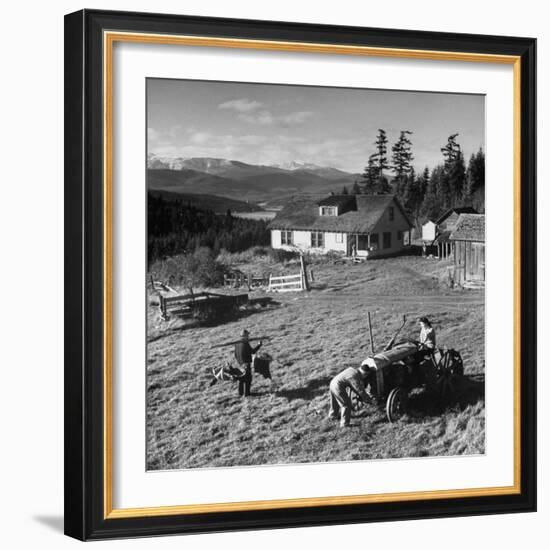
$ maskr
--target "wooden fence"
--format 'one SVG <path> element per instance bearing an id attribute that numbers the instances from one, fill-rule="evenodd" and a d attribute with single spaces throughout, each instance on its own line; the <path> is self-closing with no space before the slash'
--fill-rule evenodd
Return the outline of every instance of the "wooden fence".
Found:
<path id="1" fill-rule="evenodd" d="M 281 292 L 298 291 L 309 290 L 309 284 L 306 264 L 303 255 L 300 258 L 300 273 L 298 274 L 278 276 L 274 276 L 270 274 L 269 279 L 268 291 Z M 313 281 L 313 274 L 311 274 L 312 278 Z"/>
<path id="2" fill-rule="evenodd" d="M 228 287 L 237 288 L 244 286 L 248 288 L 248 290 L 264 286 L 268 286 L 269 282 L 269 275 L 257 276 L 250 273 L 246 274 L 238 270 L 234 270 L 224 273 L 224 286 Z"/>
<path id="3" fill-rule="evenodd" d="M 269 281 L 268 291 L 284 292 L 291 291 L 300 291 L 304 290 L 304 285 L 303 278 L 302 274 L 295 274 L 297 275 L 275 276 L 270 276 Z"/>

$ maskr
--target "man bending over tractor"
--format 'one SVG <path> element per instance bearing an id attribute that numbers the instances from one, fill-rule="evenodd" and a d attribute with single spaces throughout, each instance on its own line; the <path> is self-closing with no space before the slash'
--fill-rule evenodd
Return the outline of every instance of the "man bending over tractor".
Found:
<path id="1" fill-rule="evenodd" d="M 369 367 L 362 364 L 359 368 L 351 367 L 347 368 L 332 379 L 329 386 L 330 392 L 330 407 L 329 418 L 337 419 L 340 416 L 340 427 L 348 427 L 350 423 L 352 404 L 350 390 L 352 391 L 365 403 L 371 400 L 372 396 L 365 390 L 365 381 L 369 374 Z"/>

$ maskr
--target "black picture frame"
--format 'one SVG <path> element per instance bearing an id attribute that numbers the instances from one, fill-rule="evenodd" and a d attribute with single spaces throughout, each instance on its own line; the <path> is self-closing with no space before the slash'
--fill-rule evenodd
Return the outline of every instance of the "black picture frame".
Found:
<path id="1" fill-rule="evenodd" d="M 526 38 L 273 22 L 143 13 L 84 10 L 65 16 L 65 480 L 65 534 L 81 540 L 305 526 L 536 511 L 536 313 L 536 39 Z M 517 494 L 300 507 L 171 515 L 110 518 L 105 515 L 104 452 L 104 321 L 104 172 L 103 85 L 104 81 L 103 34 L 105 30 L 131 32 L 359 46 L 413 50 L 518 56 L 521 69 L 520 186 L 520 308 L 517 318 L 521 328 L 520 355 L 521 375 L 519 383 L 521 440 L 520 445 L 520 489 Z"/>

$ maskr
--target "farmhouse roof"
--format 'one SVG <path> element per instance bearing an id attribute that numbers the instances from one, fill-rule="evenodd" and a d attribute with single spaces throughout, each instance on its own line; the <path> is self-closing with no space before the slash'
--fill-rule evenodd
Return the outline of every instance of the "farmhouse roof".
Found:
<path id="1" fill-rule="evenodd" d="M 460 214 L 455 228 L 452 232 L 449 238 L 450 240 L 485 242 L 485 214 Z"/>
<path id="2" fill-rule="evenodd" d="M 446 211 L 440 218 L 435 221 L 436 225 L 443 223 L 446 219 L 454 213 L 461 214 L 476 214 L 478 213 L 474 208 L 470 207 L 455 207 L 457 208 L 452 208 Z"/>
<path id="3" fill-rule="evenodd" d="M 413 227 L 402 207 L 393 195 L 333 195 L 329 197 L 325 195 L 296 195 L 289 200 L 285 206 L 269 224 L 270 229 L 314 230 L 353 233 L 368 233 L 372 231 L 386 210 L 392 203 L 400 209 L 408 225 Z M 332 199 L 336 197 L 345 197 L 349 201 L 353 202 L 346 203 L 347 211 L 338 216 L 319 216 L 319 205 L 327 199 Z"/>
<path id="4" fill-rule="evenodd" d="M 345 207 L 349 209 L 355 209 L 356 207 L 355 195 L 340 195 L 330 195 L 321 199 L 317 202 L 318 206 L 337 206 L 340 208 Z"/>

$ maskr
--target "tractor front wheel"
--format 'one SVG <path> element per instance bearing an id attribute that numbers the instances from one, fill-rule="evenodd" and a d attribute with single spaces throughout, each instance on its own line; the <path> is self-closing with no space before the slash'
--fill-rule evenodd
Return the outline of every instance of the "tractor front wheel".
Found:
<path id="1" fill-rule="evenodd" d="M 389 422 L 394 422 L 398 420 L 406 411 L 407 407 L 407 394 L 403 388 L 397 387 L 392 390 L 389 395 L 387 399 L 386 406 L 386 412 Z"/>

